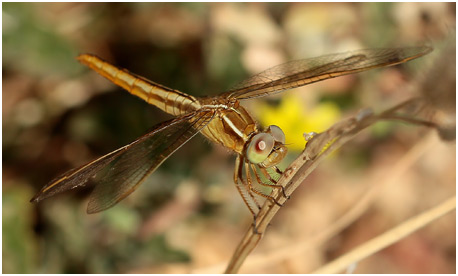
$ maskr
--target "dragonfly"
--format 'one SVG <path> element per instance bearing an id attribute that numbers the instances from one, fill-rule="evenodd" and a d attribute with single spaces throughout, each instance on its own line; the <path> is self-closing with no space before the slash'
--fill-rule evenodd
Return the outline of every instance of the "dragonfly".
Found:
<path id="1" fill-rule="evenodd" d="M 249 78 L 227 91 L 218 95 L 198 98 L 153 82 L 145 78 L 113 65 L 92 54 L 81 54 L 76 59 L 110 81 L 150 104 L 174 116 L 171 120 L 158 124 L 148 133 L 128 144 L 86 164 L 62 174 L 48 183 L 30 201 L 37 202 L 60 193 L 80 187 L 87 186 L 89 182 L 96 182 L 88 200 L 87 213 L 96 213 L 112 207 L 132 193 L 172 154 L 197 134 L 201 133 L 211 141 L 228 149 L 236 154 L 235 167 L 233 180 L 240 195 L 255 219 L 260 207 L 258 200 L 263 197 L 278 203 L 273 197 L 260 190 L 261 185 L 280 190 L 286 198 L 283 186 L 277 184 L 278 176 L 283 173 L 277 166 L 287 154 L 284 132 L 274 124 L 263 129 L 239 102 L 244 100 L 272 95 L 283 91 L 332 78 L 377 68 L 400 64 L 424 56 L 433 50 L 427 46 L 415 47 L 365 49 L 288 62 L 268 69 Z"/>

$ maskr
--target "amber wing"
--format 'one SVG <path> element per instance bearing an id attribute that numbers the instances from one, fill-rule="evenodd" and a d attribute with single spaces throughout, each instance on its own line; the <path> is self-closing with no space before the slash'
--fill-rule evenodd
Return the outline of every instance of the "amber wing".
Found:
<path id="1" fill-rule="evenodd" d="M 87 185 L 89 179 L 97 176 L 95 187 L 90 197 L 87 212 L 94 213 L 110 208 L 130 194 L 175 151 L 188 141 L 210 122 L 214 114 L 213 110 L 200 110 L 160 124 L 154 130 L 125 146 L 76 169 L 70 171 L 60 176 L 46 185 L 32 198 L 31 202 L 37 202 L 54 195 L 68 190 Z"/>
<path id="2" fill-rule="evenodd" d="M 245 99 L 259 97 L 274 94 L 289 89 L 298 87 L 327 79 L 368 70 L 374 68 L 394 65 L 408 61 L 422 56 L 432 51 L 432 48 L 424 46 L 418 47 L 394 48 L 369 49 L 353 51 L 344 53 L 327 55 L 314 58 L 293 61 L 276 66 L 251 77 L 236 86 L 220 96 L 228 98 Z"/>

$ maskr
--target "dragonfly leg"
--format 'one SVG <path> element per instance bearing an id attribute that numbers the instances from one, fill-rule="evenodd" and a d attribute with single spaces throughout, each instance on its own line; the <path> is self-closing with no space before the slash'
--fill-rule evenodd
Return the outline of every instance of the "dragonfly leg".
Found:
<path id="1" fill-rule="evenodd" d="M 249 187 L 251 186 L 246 182 L 248 181 L 243 178 L 243 160 L 241 163 L 239 174 L 239 178 L 243 186 L 240 186 L 244 188 L 246 192 L 250 197 L 251 200 L 253 201 L 257 208 L 257 210 L 258 212 L 261 208 L 261 206 L 252 192 Z M 242 191 L 243 193 L 243 190 Z"/>
<path id="2" fill-rule="evenodd" d="M 285 191 L 285 187 L 281 186 L 282 187 L 281 191 L 282 191 L 284 197 L 286 197 L 286 199 L 290 199 L 292 197 L 288 195 L 287 195 Z M 280 174 L 280 175 L 284 173 L 284 171 L 280 170 L 277 166 L 273 166 L 273 169 L 274 167 L 276 173 Z"/>
<path id="3" fill-rule="evenodd" d="M 282 175 L 285 172 L 281 170 L 276 166 L 273 166 L 273 167 L 278 174 Z M 284 196 L 288 199 L 292 198 L 289 196 L 291 195 L 286 195 L 285 189 L 282 185 L 282 192 Z"/>
<path id="4" fill-rule="evenodd" d="M 283 174 L 283 171 L 278 168 L 277 166 L 273 166 L 272 168 L 274 168 L 276 172 L 277 173 L 281 175 Z"/>
<path id="5" fill-rule="evenodd" d="M 240 194 L 243 200 L 253 216 L 253 223 L 252 221 L 253 229 L 253 233 L 255 234 L 259 234 L 259 232 L 256 225 L 257 225 L 257 213 L 260 209 L 261 208 L 255 197 L 254 197 L 249 189 L 247 189 L 248 186 L 246 182 L 243 177 L 243 157 L 237 155 L 236 162 L 234 176 L 234 180 L 236 187 Z M 257 209 L 256 212 L 251 204 L 250 206 L 248 199 L 246 198 L 246 194 L 247 192 L 252 201 L 256 204 Z M 241 186 L 238 180 L 239 180 L 239 178 L 244 187 Z M 246 189 L 246 193 L 245 192 L 241 189 Z"/>
<path id="6" fill-rule="evenodd" d="M 275 198 L 269 195 L 267 195 L 260 191 L 256 189 L 252 186 L 252 183 L 250 169 L 250 164 L 252 163 L 245 162 L 245 167 L 247 178 L 247 179 L 249 190 L 261 196 L 271 200 L 276 204 L 281 207 L 284 206 L 278 202 Z M 258 182 L 261 183 L 262 183 L 259 177 L 255 170 L 255 176 Z"/>
<path id="7" fill-rule="evenodd" d="M 241 183 L 242 185 L 243 183 L 245 187 L 247 186 L 242 176 L 243 163 L 239 156 L 237 156 L 236 161 L 234 175 L 234 181 L 235 185 L 245 204 L 248 208 L 252 214 L 254 218 L 254 221 L 256 221 L 256 215 L 260 208 L 259 204 L 254 197 L 249 191 L 245 191 L 243 190 L 247 188 L 242 187 Z M 247 198 L 247 194 L 255 204 L 258 209 L 256 211 L 253 205 L 249 203 L 249 199 Z M 241 184 L 239 181 L 240 178 Z"/>
<path id="8" fill-rule="evenodd" d="M 261 185 L 270 187 L 272 188 L 281 189 L 283 196 L 288 199 L 290 198 L 287 194 L 286 196 L 285 188 L 281 185 L 277 184 L 278 181 L 272 178 L 272 177 L 266 168 L 260 167 L 259 168 L 260 170 L 263 174 L 272 184 L 267 183 L 263 182 L 259 182 Z M 276 170 L 277 173 L 282 174 L 281 170 L 280 170 L 275 166 L 274 166 Z M 253 169 L 255 172 L 255 174 L 257 174 L 255 166 L 252 164 L 251 164 Z M 258 179 L 260 178 L 258 177 L 257 177 Z"/>

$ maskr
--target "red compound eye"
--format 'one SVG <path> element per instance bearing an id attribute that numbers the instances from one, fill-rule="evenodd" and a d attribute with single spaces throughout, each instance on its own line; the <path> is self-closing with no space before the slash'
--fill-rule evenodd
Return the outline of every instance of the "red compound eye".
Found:
<path id="1" fill-rule="evenodd" d="M 253 137 L 250 143 L 247 148 L 246 153 L 247 159 L 252 163 L 257 164 L 263 162 L 268 156 L 271 152 L 274 146 L 275 141 L 273 136 L 269 133 L 259 133 Z"/>

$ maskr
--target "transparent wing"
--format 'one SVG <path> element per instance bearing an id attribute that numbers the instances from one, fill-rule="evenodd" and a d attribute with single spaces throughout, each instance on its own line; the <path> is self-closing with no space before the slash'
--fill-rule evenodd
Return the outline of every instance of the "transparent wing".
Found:
<path id="1" fill-rule="evenodd" d="M 422 47 L 394 48 L 378 49 L 368 49 L 336 54 L 327 55 L 314 58 L 293 61 L 276 66 L 251 77 L 240 83 L 232 89 L 219 96 L 227 98 L 245 99 L 264 96 L 277 93 L 286 90 L 327 79 L 363 71 L 375 68 L 393 65 L 405 62 L 422 56 L 432 51 L 431 47 Z"/>
<path id="2" fill-rule="evenodd" d="M 71 170 L 52 181 L 33 197 L 31 201 L 36 202 L 65 191 L 86 185 L 88 180 L 96 176 L 98 180 L 93 191 L 90 196 L 87 213 L 95 213 L 110 208 L 133 192 L 146 178 L 174 152 L 207 125 L 213 117 L 214 111 L 200 110 L 160 124 L 154 130 L 123 147 L 76 169 Z"/>

